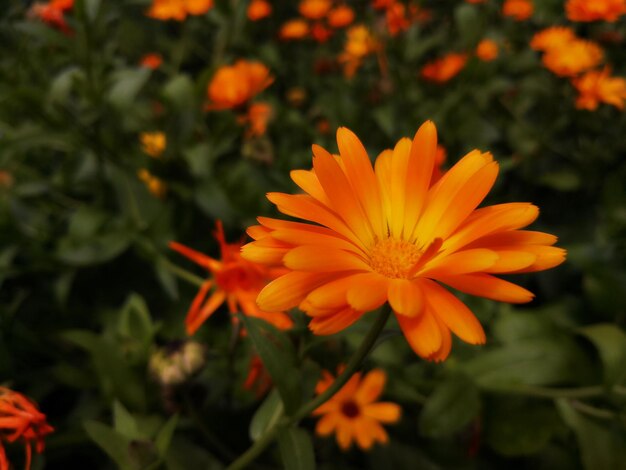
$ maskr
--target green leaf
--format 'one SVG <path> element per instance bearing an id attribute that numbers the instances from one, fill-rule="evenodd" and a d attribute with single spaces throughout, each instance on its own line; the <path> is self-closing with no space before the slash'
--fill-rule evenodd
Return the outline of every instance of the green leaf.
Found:
<path id="1" fill-rule="evenodd" d="M 131 469 L 132 467 L 129 455 L 129 440 L 111 428 L 101 423 L 94 421 L 86 421 L 83 426 L 90 438 L 123 470 Z"/>
<path id="2" fill-rule="evenodd" d="M 598 324 L 582 328 L 578 331 L 590 340 L 598 350 L 604 366 L 604 374 L 606 385 L 611 385 L 621 383 L 626 376 L 626 333 L 614 324 Z"/>
<path id="3" fill-rule="evenodd" d="M 285 333 L 277 329 L 265 321 L 247 316 L 240 315 L 248 334 L 279 392 L 287 414 L 293 413 L 298 407 L 301 401 L 300 374 L 296 366 L 296 356 L 292 345 Z"/>
<path id="4" fill-rule="evenodd" d="M 144 68 L 134 68 L 118 71 L 114 77 L 114 83 L 107 95 L 108 100 L 112 105 L 121 110 L 129 108 L 134 104 L 135 98 L 150 76 L 151 70 Z"/>
<path id="5" fill-rule="evenodd" d="M 250 422 L 249 433 L 251 440 L 256 441 L 264 434 L 266 430 L 274 425 L 282 417 L 284 407 L 277 390 L 273 389 L 268 395 L 259 407 Z"/>
<path id="6" fill-rule="evenodd" d="M 165 457 L 170 446 L 171 441 L 179 421 L 179 415 L 175 414 L 177 415 L 172 416 L 160 430 L 155 439 L 155 446 L 160 457 Z"/>
<path id="7" fill-rule="evenodd" d="M 118 330 L 121 335 L 135 340 L 142 343 L 146 343 L 151 340 L 154 330 L 152 320 L 147 305 L 142 297 L 137 294 L 131 294 L 121 311 L 119 318 Z"/>
<path id="8" fill-rule="evenodd" d="M 300 428 L 290 427 L 279 434 L 278 439 L 283 465 L 286 470 L 313 470 L 316 468 L 315 463 L 315 459 L 312 442 L 308 432 Z"/>
<path id="9" fill-rule="evenodd" d="M 456 8 L 454 14 L 456 26 L 462 39 L 464 45 L 468 47 L 473 47 L 478 41 L 483 30 L 483 22 L 476 7 L 465 4 Z"/>
<path id="10" fill-rule="evenodd" d="M 164 98 L 165 98 L 179 109 L 183 110 L 194 106 L 195 99 L 194 92 L 194 84 L 190 77 L 186 75 L 177 75 L 165 84 L 162 91 Z"/>
<path id="11" fill-rule="evenodd" d="M 117 399 L 113 404 L 113 418 L 115 431 L 120 434 L 131 440 L 145 438 L 139 431 L 137 423 L 133 417 L 128 411 Z"/>
<path id="12" fill-rule="evenodd" d="M 462 374 L 454 374 L 439 384 L 428 398 L 420 415 L 419 426 L 420 431 L 423 435 L 436 438 L 450 436 L 464 427 L 476 417 L 480 409 L 480 402 L 478 389 L 470 379 Z"/>
<path id="13" fill-rule="evenodd" d="M 85 10 L 88 19 L 92 22 L 96 19 L 100 8 L 100 0 L 84 0 Z"/>
<path id="14" fill-rule="evenodd" d="M 59 260 L 73 266 L 84 266 L 103 263 L 116 257 L 127 249 L 131 241 L 131 234 L 123 231 L 101 234 L 88 239 L 81 240 L 77 240 L 70 237 L 65 237 L 60 240 L 57 247 L 56 255 Z"/>

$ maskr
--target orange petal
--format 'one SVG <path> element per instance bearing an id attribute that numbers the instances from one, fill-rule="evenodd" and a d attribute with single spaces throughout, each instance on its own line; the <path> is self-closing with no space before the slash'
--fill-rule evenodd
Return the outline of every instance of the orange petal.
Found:
<path id="1" fill-rule="evenodd" d="M 338 424 L 336 438 L 337 436 L 337 442 L 341 449 L 345 450 L 349 449 L 352 443 L 353 437 L 353 431 L 352 427 L 349 422 L 345 420 L 341 420 Z"/>
<path id="2" fill-rule="evenodd" d="M 555 267 L 564 262 L 567 254 L 566 250 L 557 247 L 547 246 L 532 246 L 524 248 L 529 251 L 531 251 L 537 259 L 529 266 L 512 272 L 516 273 L 520 273 L 541 271 Z"/>
<path id="3" fill-rule="evenodd" d="M 489 274 L 475 273 L 455 276 L 440 276 L 438 280 L 462 292 L 498 301 L 514 303 L 523 303 L 530 302 L 534 297 L 533 293 L 517 285 L 490 275 Z"/>
<path id="4" fill-rule="evenodd" d="M 262 289 L 257 298 L 257 303 L 262 310 L 267 311 L 283 311 L 288 310 L 296 306 L 315 288 L 335 278 L 335 274 L 322 273 L 290 272 L 276 279 L 268 284 Z"/>
<path id="5" fill-rule="evenodd" d="M 268 244 L 263 242 L 267 239 L 272 237 L 267 237 L 260 240 L 244 245 L 241 250 L 241 256 L 246 260 L 255 263 L 266 265 L 282 265 L 282 261 L 285 255 L 291 248 L 289 247 L 268 246 Z"/>
<path id="6" fill-rule="evenodd" d="M 515 230 L 492 234 L 481 238 L 472 243 L 472 247 L 485 247 L 506 246 L 529 245 L 554 245 L 558 240 L 556 236 L 546 233 L 534 231 Z"/>
<path id="7" fill-rule="evenodd" d="M 370 420 L 361 418 L 356 420 L 353 426 L 353 430 L 356 443 L 363 450 L 369 450 L 373 446 L 374 442 L 374 434 L 371 430 L 371 425 Z"/>
<path id="8" fill-rule="evenodd" d="M 201 310 L 189 313 L 186 318 L 185 323 L 188 336 L 194 334 L 204 321 L 210 317 L 224 301 L 226 297 L 226 293 L 222 290 L 216 290 L 209 298 L 203 306 Z"/>
<path id="9" fill-rule="evenodd" d="M 455 275 L 483 271 L 492 266 L 497 262 L 499 257 L 494 251 L 486 249 L 472 249 L 456 252 L 447 256 L 445 254 L 436 257 L 423 268 L 420 275 L 436 278 L 441 275 Z"/>
<path id="10" fill-rule="evenodd" d="M 335 334 L 347 328 L 360 319 L 364 312 L 358 312 L 351 308 L 346 308 L 336 313 L 331 315 L 320 317 L 315 317 L 309 324 L 309 328 L 315 335 L 330 335 Z"/>
<path id="11" fill-rule="evenodd" d="M 247 228 L 246 232 L 252 239 L 257 240 L 267 237 L 270 233 L 271 231 L 265 227 L 261 225 L 254 225 Z"/>
<path id="12" fill-rule="evenodd" d="M 209 269 L 215 264 L 216 260 L 202 253 L 192 249 L 184 245 L 174 241 L 170 241 L 168 244 L 169 248 L 174 250 L 191 260 L 197 264 L 206 268 Z"/>
<path id="13" fill-rule="evenodd" d="M 409 156 L 411 148 L 411 141 L 407 138 L 400 139 L 394 148 L 391 163 L 391 187 L 389 192 L 390 196 L 391 212 L 389 223 L 389 230 L 392 235 L 397 238 L 401 238 L 405 222 L 404 217 L 406 198 L 407 171 Z"/>
<path id="14" fill-rule="evenodd" d="M 506 273 L 515 272 L 521 269 L 531 266 L 538 257 L 532 253 L 525 251 L 501 250 L 493 250 L 498 255 L 498 259 L 495 264 L 484 270 L 489 273 Z"/>
<path id="15" fill-rule="evenodd" d="M 452 344 L 452 340 L 450 330 L 435 316 L 438 325 L 442 336 L 442 343 L 439 349 L 427 358 L 429 361 L 440 362 L 446 359 L 449 355 L 451 350 Z"/>
<path id="16" fill-rule="evenodd" d="M 376 309 L 383 305 L 387 300 L 388 282 L 385 278 L 375 273 L 363 273 L 354 276 L 352 285 L 347 292 L 346 298 L 349 305 L 358 310 L 368 312 Z"/>
<path id="17" fill-rule="evenodd" d="M 336 271 L 369 271 L 370 267 L 362 258 L 350 252 L 321 246 L 299 246 L 289 251 L 283 258 L 284 265 L 288 268 L 293 270 L 308 271 L 323 271 L 327 272 Z"/>
<path id="18" fill-rule="evenodd" d="M 305 301 L 309 302 L 314 307 L 322 309 L 335 309 L 346 306 L 347 302 L 346 298 L 348 289 L 352 286 L 354 276 L 348 275 L 332 281 L 317 288 L 307 295 Z"/>
<path id="19" fill-rule="evenodd" d="M 419 281 L 412 281 L 404 279 L 390 279 L 388 282 L 388 296 L 389 302 L 394 312 L 403 316 L 414 317 L 418 316 L 422 311 L 424 304 L 424 297 Z"/>
<path id="20" fill-rule="evenodd" d="M 381 394 L 384 388 L 386 381 L 386 375 L 384 371 L 380 369 L 374 369 L 365 375 L 354 397 L 357 402 L 363 405 L 374 402 Z"/>
<path id="21" fill-rule="evenodd" d="M 385 402 L 381 402 L 377 403 L 372 403 L 363 407 L 363 414 L 380 422 L 387 423 L 395 423 L 400 419 L 402 411 L 401 407 L 395 403 Z"/>
<path id="22" fill-rule="evenodd" d="M 279 229 L 272 232 L 272 237 L 276 239 L 294 246 L 301 245 L 311 245 L 322 246 L 349 251 L 360 255 L 365 256 L 364 252 L 356 245 L 332 231 L 323 227 L 317 227 L 318 230 L 284 229 Z M 323 232 L 318 229 L 323 229 Z"/>
<path id="23" fill-rule="evenodd" d="M 391 219 L 391 189 L 393 185 L 392 182 L 392 169 L 393 151 L 389 149 L 380 153 L 375 162 L 375 173 L 381 197 L 381 201 L 383 206 L 383 210 L 384 220 L 388 223 Z M 384 228 L 388 230 L 388 226 Z"/>
<path id="24" fill-rule="evenodd" d="M 427 358 L 438 351 L 442 344 L 442 335 L 435 319 L 431 313 L 426 309 L 419 317 L 409 317 L 402 315 L 396 315 L 397 320 L 404 335 L 412 349 L 421 357 Z"/>
<path id="25" fill-rule="evenodd" d="M 328 413 L 322 417 L 317 423 L 315 431 L 317 435 L 324 436 L 331 434 L 336 428 L 338 424 L 337 414 L 333 413 Z"/>
<path id="26" fill-rule="evenodd" d="M 292 170 L 290 173 L 291 179 L 305 192 L 328 207 L 332 206 L 332 203 L 326 194 L 317 177 L 314 170 Z"/>

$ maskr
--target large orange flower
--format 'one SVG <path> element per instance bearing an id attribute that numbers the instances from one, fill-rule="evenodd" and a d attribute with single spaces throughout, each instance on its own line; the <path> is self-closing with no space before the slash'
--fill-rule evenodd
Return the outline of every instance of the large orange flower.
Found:
<path id="1" fill-rule="evenodd" d="M 626 0 L 568 0 L 565 6 L 567 16 L 570 21 L 585 22 L 597 21 L 599 20 L 603 21 L 614 22 L 618 20 L 620 16 L 626 14 Z"/>
<path id="2" fill-rule="evenodd" d="M 449 53 L 449 54 L 425 64 L 421 71 L 421 76 L 426 80 L 438 83 L 445 83 L 460 73 L 467 63 L 467 55 L 463 53 Z"/>
<path id="3" fill-rule="evenodd" d="M 215 237 L 221 248 L 221 260 L 217 260 L 174 241 L 169 244 L 170 248 L 178 252 L 206 269 L 211 273 L 211 277 L 204 282 L 190 307 L 185 321 L 187 332 L 191 336 L 225 301 L 231 313 L 241 312 L 247 315 L 261 318 L 281 329 L 286 329 L 292 327 L 292 321 L 290 317 L 281 311 L 264 310 L 258 307 L 255 300 L 262 288 L 271 280 L 284 273 L 284 269 L 270 269 L 244 259 L 240 256 L 241 243 L 226 243 L 222 224 L 219 220 L 216 225 Z M 213 294 L 207 296 L 213 287 Z"/>
<path id="4" fill-rule="evenodd" d="M 316 434 L 324 436 L 335 432 L 338 444 L 343 450 L 347 450 L 354 440 L 363 451 L 371 448 L 375 442 L 386 443 L 389 437 L 380 423 L 395 423 L 400 419 L 401 409 L 399 405 L 389 402 L 377 402 L 384 388 L 386 380 L 386 374 L 382 370 L 374 369 L 362 378 L 360 373 L 353 375 L 347 383 L 331 398 L 315 410 L 312 415 L 322 415 L 316 426 Z M 323 377 L 317 384 L 316 393 L 320 394 L 333 383 L 334 377 L 327 371 L 323 371 Z"/>
<path id="5" fill-rule="evenodd" d="M 340 155 L 335 157 L 319 146 L 313 145 L 313 171 L 295 170 L 290 176 L 307 194 L 270 193 L 268 197 L 282 213 L 309 221 L 314 224 L 264 218 L 248 232 L 256 241 L 243 247 L 243 256 L 248 260 L 272 266 L 284 266 L 292 271 L 269 283 L 260 293 L 257 302 L 264 310 L 279 311 L 298 306 L 313 318 L 308 327 L 317 334 L 333 334 L 351 325 L 364 314 L 389 302 L 409 344 L 420 356 L 433 360 L 443 360 L 448 356 L 451 344 L 450 330 L 471 345 L 485 343 L 485 335 L 480 324 L 468 308 L 440 284 L 446 284 L 463 292 L 505 302 L 521 303 L 533 300 L 532 292 L 493 275 L 537 271 L 553 267 L 564 261 L 566 251 L 552 246 L 557 238 L 545 233 L 517 230 L 535 221 L 539 208 L 529 203 L 513 203 L 477 208 L 494 184 L 499 167 L 490 154 L 475 150 L 466 155 L 435 184 L 431 183 L 437 148 L 436 128 L 430 121 L 420 127 L 413 140 L 402 138 L 394 148 L 379 155 L 373 168 L 363 145 L 351 131 L 341 127 L 336 134 Z"/>
<path id="6" fill-rule="evenodd" d="M 3 442 L 13 443 L 20 439 L 25 444 L 26 458 L 26 470 L 30 469 L 33 442 L 37 453 L 44 452 L 44 437 L 54 431 L 53 427 L 47 424 L 46 416 L 38 410 L 36 405 L 26 397 L 5 387 L 0 387 L 0 470 L 9 470 L 10 466 L 4 449 Z"/>
<path id="7" fill-rule="evenodd" d="M 545 51 L 561 47 L 574 40 L 577 39 L 575 33 L 570 27 L 558 26 L 553 26 L 544 29 L 536 33 L 533 37 L 530 44 L 531 48 L 538 51 Z"/>
<path id="8" fill-rule="evenodd" d="M 218 69 L 208 86 L 208 96 L 211 103 L 207 105 L 206 109 L 211 110 L 215 110 L 232 109 L 237 108 L 245 104 L 271 84 L 274 79 L 265 65 L 259 62 L 240 60 L 231 66 L 224 66 Z"/>
<path id="9" fill-rule="evenodd" d="M 495 60 L 498 56 L 499 50 L 498 45 L 495 41 L 488 39 L 484 39 L 479 42 L 476 48 L 476 55 L 480 60 L 488 62 Z"/>
<path id="10" fill-rule="evenodd" d="M 590 41 L 580 39 L 576 39 L 565 43 L 559 47 L 554 47 L 547 50 L 542 59 L 545 67 L 557 75 L 567 77 L 571 77 L 595 67 L 603 60 L 603 51 L 598 45 Z"/>
<path id="11" fill-rule="evenodd" d="M 619 109 L 623 109 L 626 98 L 626 80 L 621 77 L 612 77 L 610 68 L 607 67 L 602 70 L 592 71 L 588 72 L 580 77 L 572 80 L 572 83 L 579 93 L 576 103 L 576 107 L 580 109 L 594 110 L 598 108 L 599 103 L 606 103 L 614 106 Z"/>

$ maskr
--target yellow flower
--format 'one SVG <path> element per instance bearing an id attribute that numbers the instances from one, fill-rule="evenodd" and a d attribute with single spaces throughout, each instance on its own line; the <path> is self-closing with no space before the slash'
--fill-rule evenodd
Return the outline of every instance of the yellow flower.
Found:
<path id="1" fill-rule="evenodd" d="M 313 171 L 299 170 L 291 172 L 292 179 L 306 194 L 269 193 L 268 198 L 283 213 L 312 223 L 259 218 L 260 225 L 251 227 L 248 232 L 255 241 L 243 247 L 242 254 L 246 259 L 270 266 L 283 266 L 291 271 L 268 284 L 259 294 L 257 301 L 262 310 L 281 311 L 297 306 L 313 318 L 308 327 L 316 334 L 333 334 L 356 322 L 363 314 L 389 303 L 410 346 L 422 357 L 438 361 L 447 358 L 451 347 L 451 331 L 469 344 L 485 343 L 485 335 L 480 324 L 468 308 L 440 284 L 445 284 L 463 292 L 505 302 L 522 303 L 532 300 L 533 293 L 494 275 L 545 270 L 564 262 L 565 250 L 553 247 L 557 237 L 544 233 L 518 230 L 534 221 L 539 209 L 530 203 L 511 203 L 477 208 L 493 186 L 499 167 L 490 154 L 475 150 L 466 155 L 433 185 L 432 178 L 437 150 L 437 137 L 434 123 L 428 122 L 420 127 L 413 140 L 402 138 L 392 150 L 386 150 L 379 155 L 373 168 L 364 146 L 352 132 L 344 128 L 338 129 L 337 138 L 340 155 L 335 157 L 319 146 L 313 145 Z"/>
<path id="2" fill-rule="evenodd" d="M 167 144 L 167 140 L 166 135 L 162 132 L 145 132 L 140 134 L 140 140 L 142 147 L 143 152 L 152 157 L 157 158 L 161 156 L 165 149 Z"/>

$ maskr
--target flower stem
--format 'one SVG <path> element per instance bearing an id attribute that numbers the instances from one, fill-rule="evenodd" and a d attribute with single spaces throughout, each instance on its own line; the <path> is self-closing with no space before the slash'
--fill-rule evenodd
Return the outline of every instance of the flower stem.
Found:
<path id="1" fill-rule="evenodd" d="M 280 419 L 275 425 L 270 427 L 251 447 L 229 466 L 226 470 L 238 470 L 246 467 L 265 450 L 268 445 L 272 443 L 280 431 L 298 423 L 301 419 L 305 418 L 339 391 L 359 368 L 364 360 L 375 344 L 391 313 L 390 306 L 385 306 L 378 316 L 358 348 L 351 357 L 343 371 L 325 391 L 313 399 L 303 405 L 291 416 Z"/>
<path id="2" fill-rule="evenodd" d="M 173 274 L 186 281 L 201 288 L 205 282 L 204 279 L 176 265 L 167 259 L 162 257 L 161 261 L 162 265 L 172 272 Z"/>

